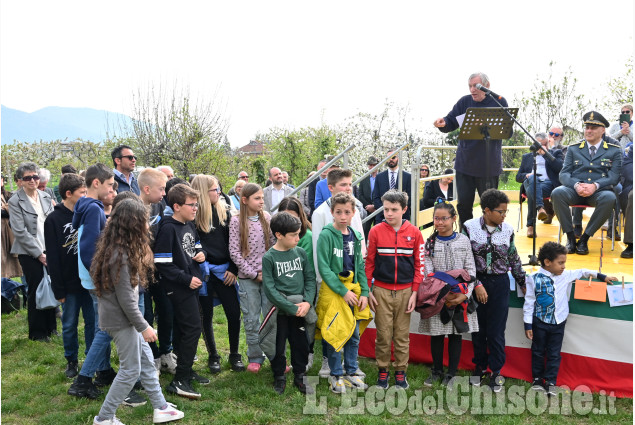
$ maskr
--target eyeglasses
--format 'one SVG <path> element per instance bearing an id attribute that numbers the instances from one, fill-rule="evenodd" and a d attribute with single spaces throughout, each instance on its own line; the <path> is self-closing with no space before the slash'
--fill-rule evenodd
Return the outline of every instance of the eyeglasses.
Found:
<path id="1" fill-rule="evenodd" d="M 250 177 L 247 175 L 243 175 L 245 176 L 239 176 L 239 179 L 247 179 Z"/>
<path id="2" fill-rule="evenodd" d="M 40 177 L 37 175 L 30 175 L 28 176 L 24 176 L 22 179 L 23 181 L 28 182 L 34 180 L 40 180 Z"/>
<path id="3" fill-rule="evenodd" d="M 209 189 L 208 193 L 209 192 L 213 192 L 220 193 L 220 188 L 216 187 L 218 188 Z"/>
<path id="4" fill-rule="evenodd" d="M 197 209 L 199 208 L 199 204 L 197 203 L 186 203 L 182 205 L 186 205 L 192 208 L 193 209 Z"/>
<path id="5" fill-rule="evenodd" d="M 505 216 L 509 213 L 509 209 L 505 210 L 502 210 L 494 209 L 491 211 L 495 211 L 498 212 L 501 216 Z"/>
<path id="6" fill-rule="evenodd" d="M 558 137 L 563 136 L 563 133 L 561 133 L 549 132 L 549 135 L 554 137 Z"/>
<path id="7" fill-rule="evenodd" d="M 624 110 L 620 112 L 622 113 L 620 114 L 630 114 L 633 112 L 629 110 Z"/>
<path id="8" fill-rule="evenodd" d="M 131 161 L 136 161 L 137 159 L 138 158 L 134 155 L 123 155 L 119 157 L 120 159 L 125 158 L 129 159 Z"/>
<path id="9" fill-rule="evenodd" d="M 446 217 L 433 217 L 433 221 L 437 222 L 441 222 L 444 223 L 452 219 L 454 217 L 448 216 Z"/>
<path id="10" fill-rule="evenodd" d="M 429 172 L 429 169 L 422 168 L 422 169 L 419 170 L 421 171 Z"/>

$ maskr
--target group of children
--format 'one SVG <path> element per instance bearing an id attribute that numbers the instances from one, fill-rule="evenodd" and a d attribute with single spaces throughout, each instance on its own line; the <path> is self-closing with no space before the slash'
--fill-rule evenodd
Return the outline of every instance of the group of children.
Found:
<path id="1" fill-rule="evenodd" d="M 90 200 L 76 200 L 74 224 L 78 230 L 79 272 L 84 287 L 92 291 L 99 318 L 95 340 L 102 337 L 101 350 L 107 352 L 112 337 L 119 353 L 120 368 L 94 424 L 116 423 L 115 410 L 140 380 L 153 405 L 155 423 L 182 418 L 184 414 L 163 399 L 150 343 L 158 337 L 142 313 L 139 294 L 155 277 L 172 305 L 178 350 L 174 377 L 166 391 L 189 398 L 200 398 L 191 381 L 206 385 L 210 381 L 194 372 L 192 367 L 202 329 L 206 327 L 210 367 L 220 367 L 209 316 L 202 315 L 201 286 L 213 287 L 228 311 L 232 370 L 244 370 L 238 351 L 239 316 L 241 310 L 247 343 L 248 371 L 257 373 L 268 356 L 271 362 L 276 393 L 285 392 L 287 371 L 293 370 L 295 386 L 304 394 L 314 391 L 305 378 L 313 360 L 314 336 L 322 340 L 323 361 L 320 376 L 328 376 L 330 391 L 343 394 L 348 388 L 367 389 L 357 360 L 360 335 L 374 316 L 377 335 L 375 344 L 379 387 L 389 388 L 391 355 L 394 351 L 394 385 L 408 389 L 410 315 L 414 310 L 418 290 L 429 274 L 465 270 L 472 279 L 446 295 L 444 308 L 437 314 L 420 320 L 419 331 L 431 337 L 432 371 L 423 384 L 430 387 L 437 381 L 450 386 L 459 364 L 463 333 L 472 333 L 475 368 L 471 383 L 479 386 L 487 380 L 493 391 L 500 391 L 503 384 L 500 372 L 505 362 L 505 335 L 511 272 L 520 290 L 526 292 L 524 318 L 527 338 L 532 339 L 532 362 L 535 388 L 555 386 L 571 281 L 577 277 L 592 275 L 608 281 L 615 279 L 587 270 L 565 272 L 566 248 L 549 242 L 540 249 L 541 270 L 527 280 L 514 244 L 513 228 L 504 221 L 509 201 L 503 192 L 491 189 L 481 194 L 482 217 L 466 221 L 462 234 L 456 230 L 457 215 L 453 205 L 440 199 L 434 206 L 434 232 L 425 242 L 419 230 L 403 217 L 408 205 L 407 194 L 392 189 L 382 196 L 385 220 L 372 228 L 366 243 L 352 188 L 351 170 L 335 169 L 326 176 L 331 196 L 314 213 L 310 224 L 299 201 L 293 197 L 284 198 L 272 218 L 265 210 L 262 187 L 251 182 L 242 188 L 240 214 L 230 217 L 222 199 L 216 178 L 198 175 L 192 185 L 177 184 L 166 194 L 172 216 L 150 215 L 152 203 L 162 196 L 165 181 L 160 179 L 155 193 L 150 183 L 144 197 L 119 200 L 106 223 L 100 199 L 108 195 L 112 175 L 97 166 L 86 173 Z M 448 335 L 448 371 L 443 370 L 444 339 Z M 448 319 L 449 310 L 464 311 L 459 320 Z M 291 369 L 286 363 L 286 341 L 290 341 Z M 106 367 L 96 361 L 89 375 Z M 65 195 L 74 196 L 73 185 Z"/>

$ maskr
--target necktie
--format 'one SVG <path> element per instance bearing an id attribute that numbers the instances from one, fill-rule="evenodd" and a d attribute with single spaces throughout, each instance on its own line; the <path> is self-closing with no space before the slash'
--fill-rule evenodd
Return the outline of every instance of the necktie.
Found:
<path id="1" fill-rule="evenodd" d="M 590 154 L 591 160 L 595 155 L 596 151 L 596 147 L 594 146 L 590 146 Z"/>
<path id="2" fill-rule="evenodd" d="M 390 185 L 390 189 L 395 189 L 396 185 L 395 178 L 395 173 L 393 170 L 391 173 Z"/>

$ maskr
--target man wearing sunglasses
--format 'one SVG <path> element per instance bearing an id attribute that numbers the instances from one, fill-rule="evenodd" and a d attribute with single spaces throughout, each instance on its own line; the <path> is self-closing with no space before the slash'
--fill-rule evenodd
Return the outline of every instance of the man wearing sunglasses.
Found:
<path id="1" fill-rule="evenodd" d="M 567 234 L 567 248 L 569 252 L 584 255 L 589 254 L 588 241 L 611 215 L 616 202 L 616 197 L 613 188 L 619 181 L 622 164 L 622 155 L 620 147 L 603 139 L 608 122 L 601 114 L 595 111 L 589 111 L 583 117 L 585 139 L 578 143 L 569 146 L 559 178 L 562 185 L 552 191 L 552 201 L 556 215 L 562 226 L 563 232 Z M 569 207 L 577 204 L 585 204 L 595 208 L 585 230 L 577 244 Z"/>
<path id="2" fill-rule="evenodd" d="M 549 149 L 559 149 L 563 151 L 563 154 L 566 154 L 567 147 L 562 144 L 564 134 L 562 128 L 557 126 L 555 126 L 550 128 L 548 133 L 549 143 L 548 142 Z"/>
<path id="3" fill-rule="evenodd" d="M 140 195 L 140 189 L 136 178 L 133 173 L 136 166 L 137 157 L 133 153 L 132 148 L 126 145 L 120 145 L 112 150 L 111 155 L 113 161 L 114 167 L 115 180 L 118 184 L 117 192 L 131 191 L 137 195 Z"/>
<path id="4" fill-rule="evenodd" d="M 610 137 L 618 141 L 623 151 L 628 143 L 633 141 L 633 133 L 632 129 L 633 123 L 632 116 L 633 118 L 633 105 L 627 104 L 623 105 L 620 111 L 620 119 L 610 127 L 609 132 Z M 623 121 L 621 116 L 628 116 L 628 121 Z"/>

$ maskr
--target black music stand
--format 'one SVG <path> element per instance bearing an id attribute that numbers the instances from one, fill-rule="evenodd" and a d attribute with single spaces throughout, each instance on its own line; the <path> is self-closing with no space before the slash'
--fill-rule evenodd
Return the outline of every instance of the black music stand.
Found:
<path id="1" fill-rule="evenodd" d="M 491 176 L 490 163 L 490 143 L 491 139 L 508 139 L 512 137 L 514 120 L 518 113 L 519 108 L 468 108 L 465 114 L 464 118 L 458 138 L 460 140 L 485 140 L 486 163 L 484 164 L 486 172 L 486 189 L 489 189 L 489 181 Z"/>

